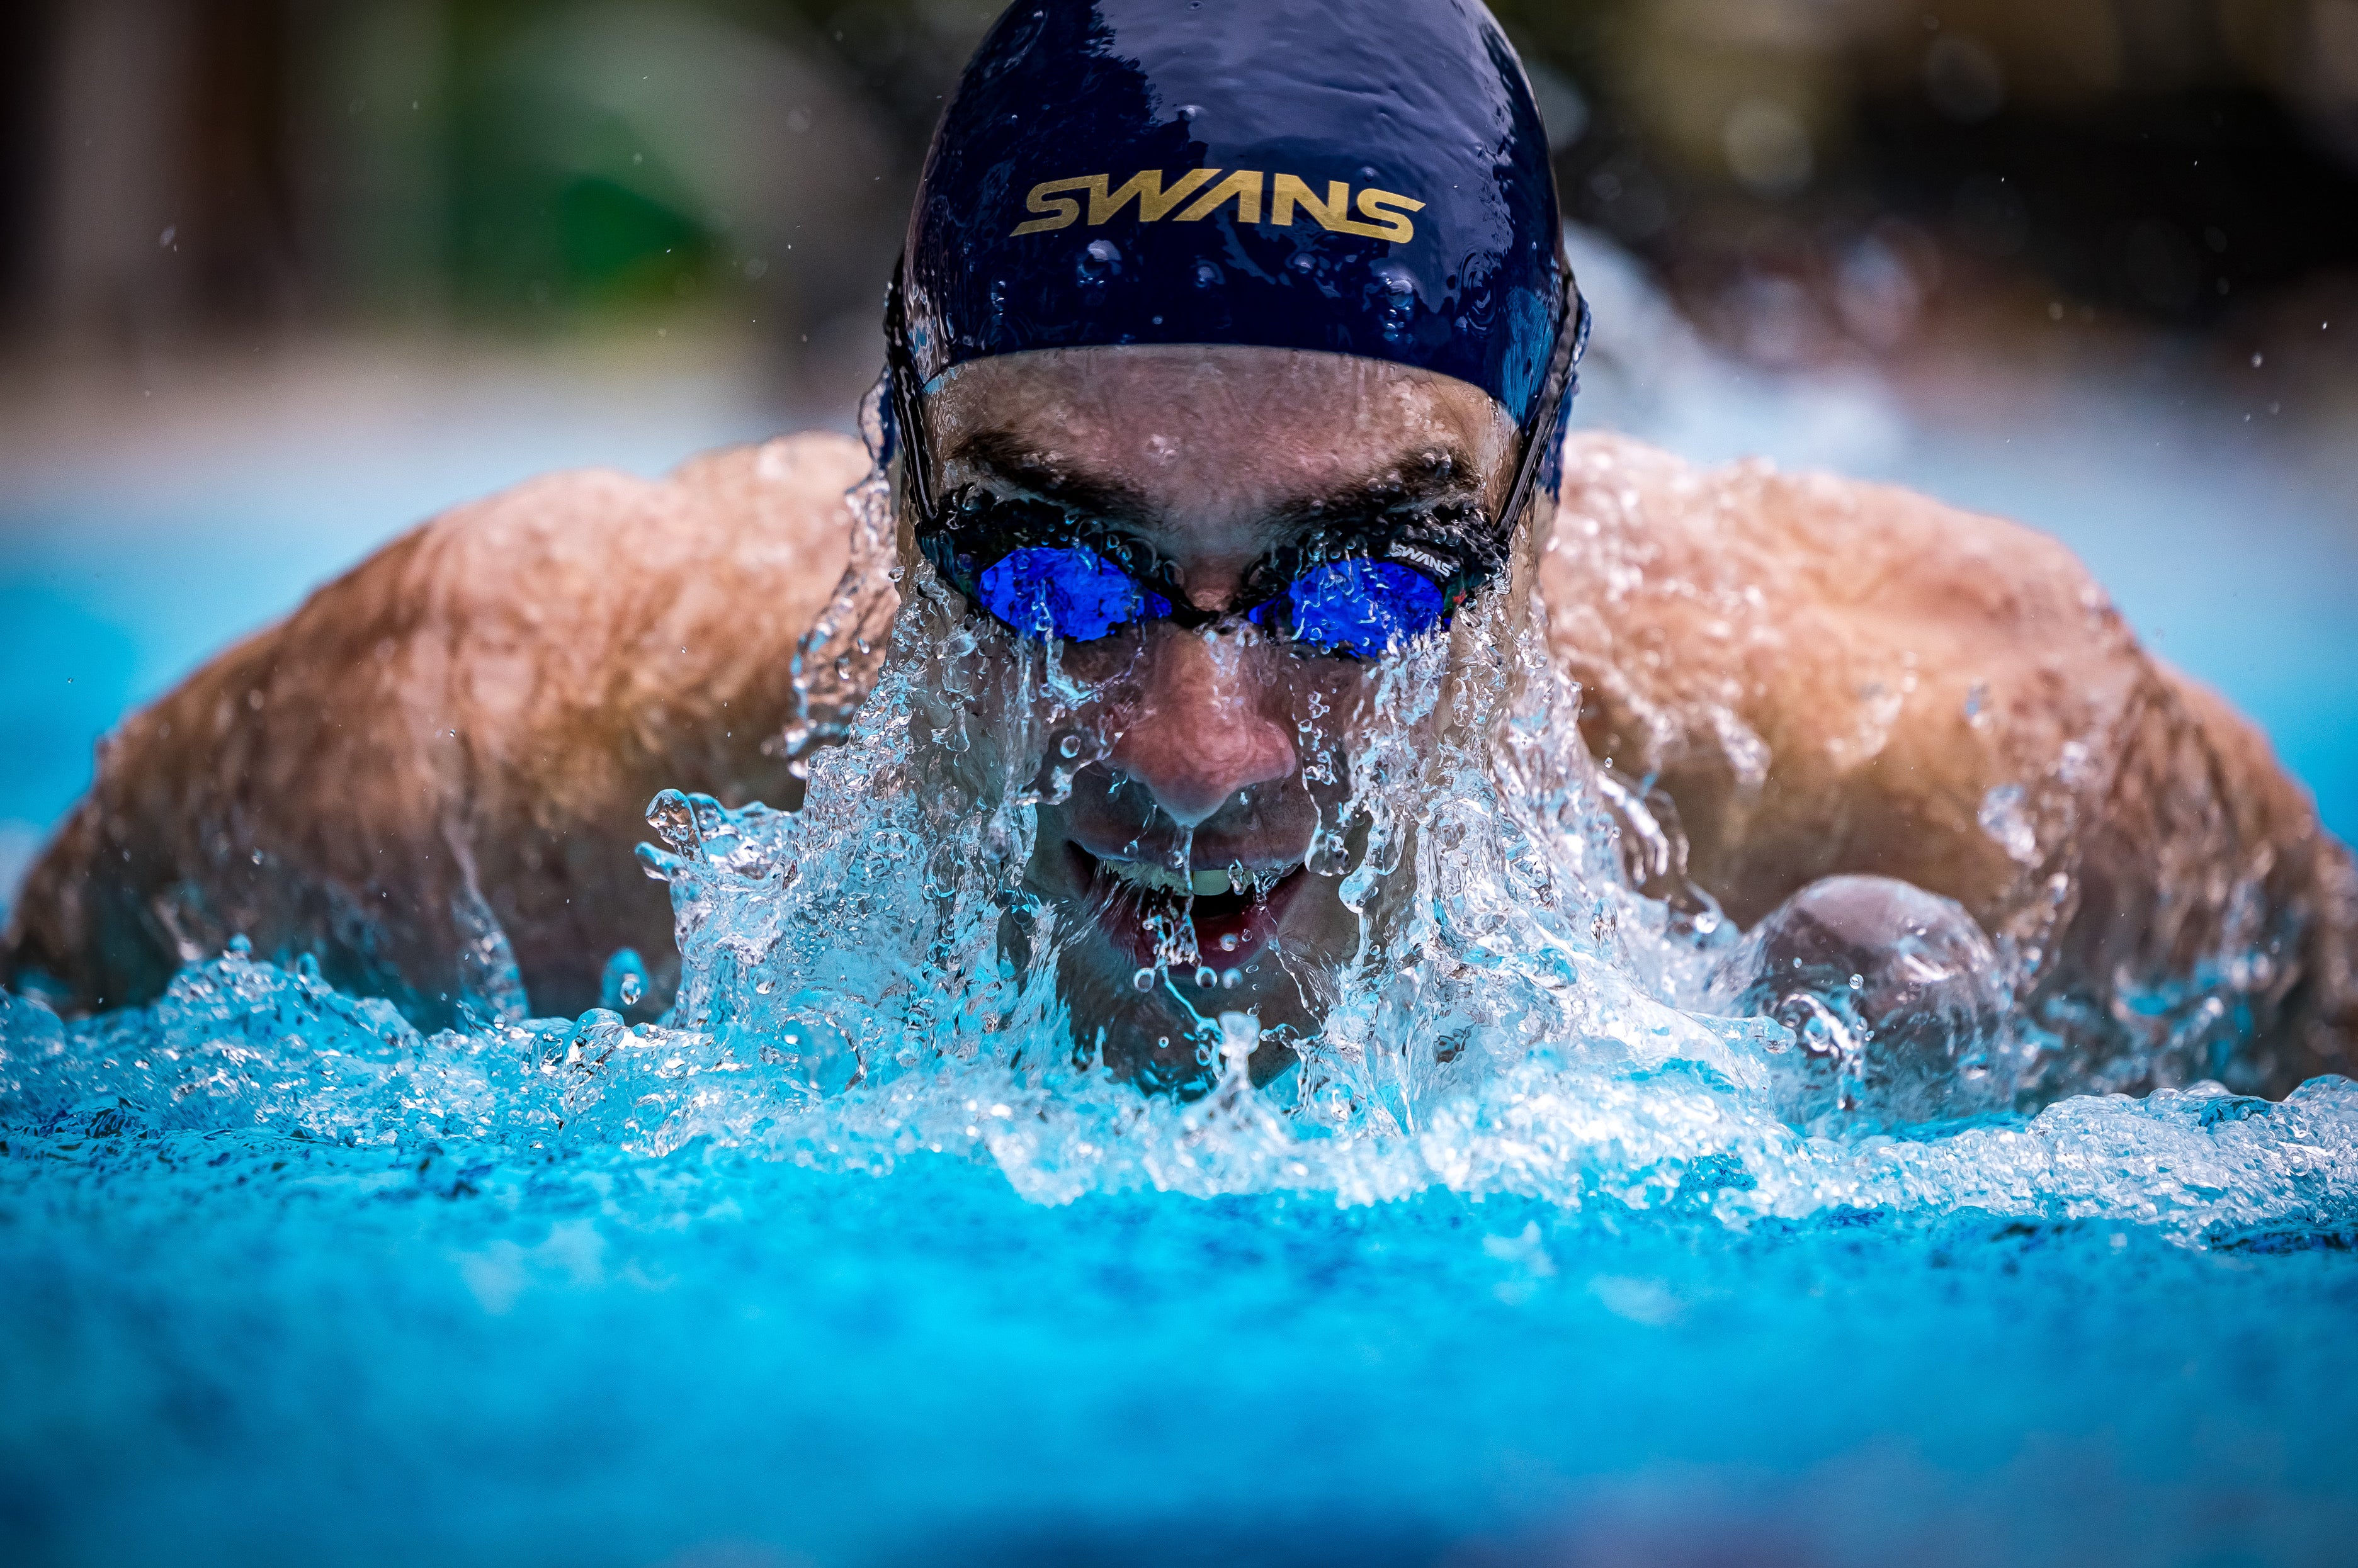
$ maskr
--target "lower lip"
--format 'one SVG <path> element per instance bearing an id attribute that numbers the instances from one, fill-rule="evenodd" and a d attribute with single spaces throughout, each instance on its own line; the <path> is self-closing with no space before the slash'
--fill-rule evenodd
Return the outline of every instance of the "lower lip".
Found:
<path id="1" fill-rule="evenodd" d="M 1202 913 L 1202 900 L 1197 900 L 1191 914 L 1201 963 L 1217 969 L 1236 968 L 1249 960 L 1273 939 L 1285 910 L 1303 881 L 1304 868 L 1297 867 L 1278 881 L 1261 900 L 1221 914 Z M 1140 892 L 1113 876 L 1101 862 L 1075 847 L 1068 847 L 1083 881 L 1099 901 L 1098 923 L 1115 948 L 1141 968 L 1154 966 L 1154 936 L 1144 921 Z"/>

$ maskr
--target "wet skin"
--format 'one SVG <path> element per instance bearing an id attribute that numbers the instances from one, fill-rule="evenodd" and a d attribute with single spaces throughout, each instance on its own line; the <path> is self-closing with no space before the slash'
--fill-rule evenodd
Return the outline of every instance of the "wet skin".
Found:
<path id="1" fill-rule="evenodd" d="M 1263 1080 L 1286 1065 L 1282 1032 L 1314 1029 L 1329 969 L 1356 946 L 1356 922 L 1337 898 L 1338 881 L 1303 867 L 1314 829 L 1349 793 L 1339 744 L 1343 725 L 1372 687 L 1377 662 L 1310 654 L 1236 618 L 1196 632 L 1152 622 L 1063 649 L 1065 668 L 1103 693 L 1081 719 L 1103 753 L 1076 773 L 1068 798 L 1043 807 L 1028 886 L 1057 909 L 1067 942 L 1059 976 L 1082 1042 L 1104 1029 L 1108 1062 L 1152 1082 L 1185 1082 L 1199 1073 L 1190 1029 L 1224 1011 L 1251 1011 L 1281 1038 L 1265 1041 L 1252 1069 Z M 1510 481 L 1517 437 L 1506 410 L 1479 388 L 1417 369 L 1336 355 L 1257 348 L 1188 346 L 1050 351 L 970 362 L 953 373 L 929 398 L 940 494 L 972 484 L 1003 496 L 1055 501 L 1136 535 L 1174 565 L 1186 600 L 1203 610 L 1237 610 L 1247 575 L 1272 548 L 1391 506 L 1474 499 L 1494 514 Z M 1183 962 L 1142 993 L 1134 978 L 1152 959 L 1152 914 L 1191 921 L 1208 987 Z M 1207 893 L 1232 867 L 1249 874 L 1250 888 Z"/>

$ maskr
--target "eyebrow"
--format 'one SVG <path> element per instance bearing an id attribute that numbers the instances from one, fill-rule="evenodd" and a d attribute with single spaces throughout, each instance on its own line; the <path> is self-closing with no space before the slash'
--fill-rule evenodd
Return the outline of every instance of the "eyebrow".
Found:
<path id="1" fill-rule="evenodd" d="M 1461 448 L 1447 445 L 1427 449 L 1397 460 L 1379 474 L 1370 475 L 1337 489 L 1286 503 L 1271 514 L 1272 522 L 1298 532 L 1323 525 L 1371 519 L 1402 506 L 1479 496 L 1482 486 L 1469 455 Z"/>
<path id="2" fill-rule="evenodd" d="M 1448 443 L 1404 456 L 1375 472 L 1324 492 L 1283 501 L 1266 514 L 1272 533 L 1298 534 L 1320 527 L 1372 519 L 1401 506 L 1478 496 L 1483 487 L 1471 458 L 1463 448 Z M 963 437 L 947 456 L 1029 495 L 1092 516 L 1147 530 L 1163 521 L 1163 512 L 1143 492 L 1121 481 L 1074 471 L 1046 460 L 1012 431 L 987 427 Z"/>
<path id="3" fill-rule="evenodd" d="M 1033 497 L 1092 516 L 1142 526 L 1152 524 L 1159 509 L 1139 490 L 1120 481 L 1075 471 L 1047 460 L 1011 431 L 987 427 L 965 436 L 946 455 L 946 461 L 959 461 Z"/>

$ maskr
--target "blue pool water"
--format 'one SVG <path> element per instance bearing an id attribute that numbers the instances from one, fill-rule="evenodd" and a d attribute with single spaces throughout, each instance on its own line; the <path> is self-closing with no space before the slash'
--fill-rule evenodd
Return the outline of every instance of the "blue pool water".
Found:
<path id="1" fill-rule="evenodd" d="M 743 1064 L 681 1037 L 588 1019 L 426 1043 L 388 1012 L 233 956 L 189 973 L 146 1019 L 119 1021 L 70 1074 L 49 1070 L 61 1033 L 23 1001 L 3 1021 L 14 1121 L 0 1164 L 0 1534 L 13 1562 L 1174 1563 L 2215 1563 L 2344 1562 L 2358 1522 L 2358 1423 L 2346 1395 L 2358 1373 L 2358 1087 L 2320 1082 L 2277 1106 L 2207 1092 L 2064 1102 L 2039 1118 L 1846 1149 L 1745 1129 L 1703 1065 L 1520 1085 L 1477 1117 L 1374 1156 L 1315 1138 L 1260 1141 L 1252 1105 L 1146 1106 L 1102 1081 L 1044 1095 L 988 1072 L 806 1108 L 749 1097 Z M 594 1073 L 555 1065 L 601 1037 L 620 1051 Z"/>
<path id="2" fill-rule="evenodd" d="M 1055 1208 L 1025 1203 L 995 1171 L 927 1155 L 877 1179 L 694 1149 L 665 1160 L 532 1162 L 367 1151 L 225 1132 L 12 1139 L 5 1165 L 5 1528 L 13 1561 L 728 1563 L 1355 1562 L 2159 1563 L 2343 1563 L 2358 1530 L 2352 1413 L 2358 1274 L 2345 1240 L 2194 1249 L 2122 1221 L 1914 1220 L 1851 1210 L 1735 1233 L 1698 1216 L 1569 1212 L 1547 1201 L 1436 1192 L 1368 1209 L 1277 1195 L 1212 1199 L 1136 1192 Z"/>
<path id="3" fill-rule="evenodd" d="M 822 760 L 809 823 L 706 815 L 668 866 L 676 897 L 710 915 L 688 961 L 704 1029 L 630 1028 L 600 1012 L 422 1038 L 389 1011 L 233 954 L 189 971 L 155 1009 L 69 1029 L 20 998 L 0 1007 L 0 1560 L 30 1563 L 2345 1563 L 2358 1526 L 2358 1087 L 2321 1080 L 2278 1107 L 2199 1088 L 1919 1129 L 1802 1137 L 1767 1108 L 1765 1035 L 1677 1011 L 1623 977 L 1628 955 L 1533 910 L 1643 910 L 1584 884 L 1576 841 L 1455 869 L 1458 931 L 1423 933 L 1437 959 L 1509 935 L 1507 961 L 1418 1002 L 1431 1013 L 1488 994 L 1537 1021 L 1566 968 L 1582 979 L 1524 1056 L 1492 1040 L 1483 1072 L 1368 1097 L 1399 1124 L 1304 1115 L 1296 1078 L 1180 1105 L 1006 1054 L 1057 1020 L 1024 976 L 1001 977 L 922 1028 L 874 982 L 924 912 L 881 849 L 887 806 L 844 807 Z M 1667 385 L 1614 377 L 1605 360 L 1593 407 L 1710 457 L 1742 442 L 1866 470 L 1947 475 L 1959 499 L 2063 524 L 2169 654 L 2261 711 L 2345 831 L 2358 812 L 2347 708 L 2353 633 L 2324 611 L 2334 584 L 2357 582 L 2332 486 L 2228 447 L 2214 465 L 2145 459 L 2131 401 L 2090 422 L 2093 462 L 2010 454 L 2005 434 L 1911 432 L 1856 387 L 1764 384 L 1713 363 Z M 18 501 L 8 590 L 49 610 L 15 670 L 83 671 L 115 696 L 75 708 L 16 688 L 60 745 L 396 520 L 338 492 L 345 533 L 298 528 L 145 559 L 104 492 Z M 2217 543 L 2263 483 L 2292 573 Z M 45 742 L 5 810 L 45 824 L 75 787 Z M 863 1027 L 911 1046 L 852 1093 L 829 1076 Z M 813 885 L 862 892 L 856 939 L 773 895 Z M 2159 539 L 2202 542 L 2201 574 L 2144 565 Z M 1516 832 L 1537 818 L 1509 793 L 1481 798 Z M 295 517 L 303 469 L 259 483 Z"/>

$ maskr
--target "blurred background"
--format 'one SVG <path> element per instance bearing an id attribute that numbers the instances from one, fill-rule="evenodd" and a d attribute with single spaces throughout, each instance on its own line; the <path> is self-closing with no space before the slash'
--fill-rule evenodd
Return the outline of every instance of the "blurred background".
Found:
<path id="1" fill-rule="evenodd" d="M 231 637 L 265 623 L 381 541 L 443 506 L 554 466 L 603 462 L 654 474 L 704 446 L 849 417 L 878 362 L 880 296 L 940 99 L 997 6 L 959 0 L 20 0 L 0 20 L 0 896 L 88 777 L 92 741 Z M 2358 0 L 1510 0 L 1495 6 L 1523 54 L 1548 125 L 1577 263 L 1599 324 L 1580 413 L 1713 460 L 1750 454 L 1898 480 L 2059 533 L 2089 559 L 2154 645 L 2255 712 L 2345 836 L 2358 826 Z"/>

